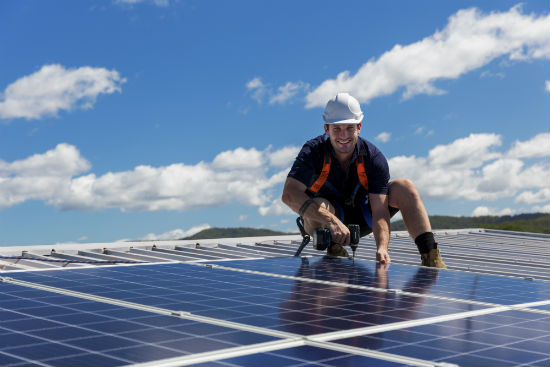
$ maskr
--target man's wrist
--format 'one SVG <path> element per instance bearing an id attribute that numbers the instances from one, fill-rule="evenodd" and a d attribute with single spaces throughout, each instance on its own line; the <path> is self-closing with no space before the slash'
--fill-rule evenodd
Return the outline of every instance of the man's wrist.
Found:
<path id="1" fill-rule="evenodd" d="M 302 217 L 303 217 L 305 213 L 309 207 L 310 205 L 314 203 L 314 200 L 312 199 L 308 199 L 302 204 L 298 211 L 299 216 Z"/>

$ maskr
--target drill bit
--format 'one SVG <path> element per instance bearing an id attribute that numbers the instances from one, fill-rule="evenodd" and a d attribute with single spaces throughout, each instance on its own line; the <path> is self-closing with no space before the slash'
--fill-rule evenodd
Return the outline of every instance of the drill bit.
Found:
<path id="1" fill-rule="evenodd" d="M 360 229 L 359 225 L 350 224 L 348 227 L 349 227 L 350 231 L 350 246 L 353 252 L 353 263 L 355 258 L 355 253 L 357 249 L 359 243 L 360 237 Z"/>

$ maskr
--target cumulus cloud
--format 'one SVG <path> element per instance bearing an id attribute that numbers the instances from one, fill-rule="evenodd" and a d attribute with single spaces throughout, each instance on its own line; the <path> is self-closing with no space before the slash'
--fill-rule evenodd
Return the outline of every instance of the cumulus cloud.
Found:
<path id="1" fill-rule="evenodd" d="M 273 215 L 290 215 L 295 213 L 289 208 L 289 207 L 282 203 L 282 202 L 279 198 L 272 201 L 267 205 L 259 207 L 259 212 L 262 216 Z"/>
<path id="2" fill-rule="evenodd" d="M 283 168 L 291 165 L 299 152 L 300 148 L 295 146 L 288 146 L 280 149 L 274 152 L 269 152 L 268 155 L 269 164 L 274 167 Z"/>
<path id="3" fill-rule="evenodd" d="M 254 148 L 246 149 L 240 147 L 234 150 L 224 151 L 216 156 L 213 162 L 213 167 L 221 169 L 235 170 L 242 169 L 256 169 L 260 167 L 264 164 L 265 158 L 264 154 Z"/>
<path id="4" fill-rule="evenodd" d="M 537 192 L 529 191 L 525 191 L 518 195 L 514 201 L 517 203 L 524 203 L 529 204 L 546 202 L 550 202 L 550 188 L 543 188 Z"/>
<path id="5" fill-rule="evenodd" d="M 150 233 L 139 239 L 142 240 L 176 240 L 188 237 L 200 232 L 203 230 L 211 228 L 210 224 L 204 224 L 195 226 L 187 230 L 180 229 L 176 229 L 160 234 Z"/>
<path id="6" fill-rule="evenodd" d="M 73 145 L 63 143 L 48 151 L 10 162 L 0 160 L 0 210 L 31 200 L 38 200 L 63 210 L 102 210 L 114 208 L 124 211 L 186 210 L 222 206 L 236 203 L 258 208 L 259 215 L 291 215 L 292 211 L 280 201 L 281 190 L 291 164 L 300 148 L 291 146 L 273 150 L 271 146 L 261 150 L 241 147 L 219 153 L 210 163 L 202 161 L 192 165 L 180 163 L 157 167 L 141 165 L 130 170 L 97 175 L 91 172 L 91 165 Z M 388 159 L 392 178 L 407 177 L 415 182 L 425 200 L 443 200 L 492 201 L 503 199 L 530 206 L 532 210 L 547 210 L 550 197 L 548 181 L 550 175 L 550 152 L 543 153 L 525 148 L 545 137 L 546 132 L 527 140 L 514 142 L 509 149 L 502 147 L 502 138 L 495 134 L 475 134 L 432 148 L 426 156 L 398 156 Z M 156 240 L 183 235 L 177 229 L 165 234 L 155 235 Z M 484 204 L 479 205 L 491 208 L 491 213 L 504 213 Z"/>
<path id="7" fill-rule="evenodd" d="M 550 213 L 550 204 L 545 204 L 547 205 L 538 205 L 534 206 L 531 208 L 531 212 L 549 213 Z"/>
<path id="8" fill-rule="evenodd" d="M 510 208 L 500 209 L 484 206 L 477 206 L 473 211 L 471 215 L 474 217 L 485 216 L 496 216 L 513 215 L 514 211 Z"/>
<path id="9" fill-rule="evenodd" d="M 425 127 L 419 127 L 415 130 L 414 134 L 417 135 L 425 134 L 425 136 L 430 136 L 434 134 L 434 130 L 427 130 L 427 132 Z"/>
<path id="10" fill-rule="evenodd" d="M 532 158 L 550 156 L 550 133 L 541 133 L 529 140 L 524 142 L 516 141 L 511 149 L 508 153 L 509 156 L 515 158 Z"/>
<path id="11" fill-rule="evenodd" d="M 439 145 L 430 150 L 426 157 L 406 156 L 397 156 L 388 160 L 392 178 L 405 177 L 412 179 L 416 184 L 424 198 L 428 200 L 448 200 L 461 199 L 475 201 L 485 200 L 490 201 L 505 198 L 526 197 L 530 194 L 521 194 L 527 191 L 534 191 L 532 196 L 542 200 L 545 196 L 539 192 L 547 189 L 550 166 L 548 162 L 549 152 L 539 160 L 528 164 L 510 153 L 527 142 L 516 142 L 509 152 L 497 152 L 502 143 L 500 136 L 495 134 L 472 134 L 465 138 L 458 139 L 446 145 Z"/>
<path id="12" fill-rule="evenodd" d="M 279 103 L 284 103 L 294 96 L 299 92 L 309 89 L 309 84 L 300 81 L 295 83 L 291 82 L 287 82 L 285 85 L 278 87 L 276 94 L 272 95 L 269 101 L 270 104 Z"/>
<path id="13" fill-rule="evenodd" d="M 545 87 L 546 91 L 550 93 L 550 81 L 545 81 Z"/>
<path id="14" fill-rule="evenodd" d="M 54 64 L 44 66 L 36 72 L 21 78 L 9 85 L 1 95 L 0 104 L 0 118 L 4 119 L 13 118 L 38 119 L 47 116 L 56 116 L 62 110 L 68 111 L 76 108 L 87 109 L 92 107 L 100 94 L 110 94 L 121 91 L 121 85 L 127 80 L 120 76 L 117 71 L 90 67 L 86 66 L 74 69 L 67 69 L 61 65 Z"/>
<path id="15" fill-rule="evenodd" d="M 268 91 L 268 86 L 265 85 L 259 77 L 255 77 L 246 84 L 247 89 L 251 94 L 252 98 L 256 100 L 258 103 L 262 103 L 264 95 L 269 92 Z"/>
<path id="16" fill-rule="evenodd" d="M 385 132 L 381 132 L 383 133 L 378 134 L 374 139 L 383 143 L 387 143 L 390 139 L 391 137 L 391 133 Z"/>
<path id="17" fill-rule="evenodd" d="M 275 90 L 269 85 L 265 84 L 260 77 L 256 77 L 247 82 L 246 87 L 254 100 L 261 104 L 266 98 L 269 102 L 269 104 L 281 104 L 285 103 L 292 98 L 296 96 L 296 94 L 309 90 L 309 84 L 301 81 L 295 82 L 288 82 L 284 85 L 280 86 Z"/>
<path id="18" fill-rule="evenodd" d="M 158 6 L 164 7 L 169 6 L 170 2 L 169 0 L 115 0 L 115 3 L 122 4 L 132 5 L 140 3 L 151 3 Z"/>
<path id="19" fill-rule="evenodd" d="M 345 71 L 339 73 L 335 79 L 326 80 L 306 96 L 307 108 L 324 106 L 327 100 L 340 91 L 348 91 L 362 102 L 368 102 L 374 98 L 394 93 L 404 87 L 403 98 L 410 98 L 418 94 L 436 95 L 446 93 L 432 84 L 439 79 L 455 79 L 468 72 L 483 67 L 496 58 L 506 56 L 511 60 L 527 60 L 539 58 L 548 58 L 550 51 L 550 15 L 523 15 L 521 6 L 516 6 L 505 12 L 493 12 L 486 14 L 475 8 L 461 10 L 451 16 L 445 28 L 417 42 L 407 45 L 396 45 L 378 58 L 367 61 L 355 74 Z"/>
<path id="20" fill-rule="evenodd" d="M 286 156 L 290 147 L 283 148 L 283 153 L 276 151 L 238 148 L 232 151 L 225 151 L 216 156 L 212 162 L 200 162 L 194 165 L 176 163 L 168 166 L 156 167 L 142 165 L 128 171 L 110 172 L 97 177 L 94 173 L 82 174 L 90 169 L 90 164 L 82 157 L 76 147 L 68 144 L 60 144 L 55 149 L 20 160 L 9 163 L 0 160 L 0 208 L 6 208 L 30 200 L 40 200 L 63 210 L 101 210 L 111 208 L 117 208 L 123 211 L 187 210 L 195 208 L 215 207 L 237 202 L 241 204 L 262 207 L 273 199 L 272 189 L 283 182 L 290 167 L 270 166 L 270 157 Z M 282 160 L 278 158 L 276 163 L 281 164 Z"/>
<path id="21" fill-rule="evenodd" d="M 41 154 L 36 154 L 25 159 L 15 161 L 10 163 L 0 160 L 0 209 L 18 204 L 32 199 L 43 200 L 48 200 L 60 194 L 60 189 L 71 181 L 72 177 L 90 169 L 90 163 L 80 155 L 79 151 L 74 146 L 66 144 L 60 144 L 53 149 Z"/>

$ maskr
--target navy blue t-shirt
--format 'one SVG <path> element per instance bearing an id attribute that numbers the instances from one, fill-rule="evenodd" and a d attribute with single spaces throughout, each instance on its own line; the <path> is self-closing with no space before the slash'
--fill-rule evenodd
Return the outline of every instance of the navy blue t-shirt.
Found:
<path id="1" fill-rule="evenodd" d="M 390 176 L 387 161 L 381 151 L 368 141 L 359 137 L 347 172 L 344 171 L 336 157 L 329 139 L 324 134 L 305 143 L 298 155 L 288 175 L 309 187 L 315 182 L 321 173 L 327 149 L 331 155 L 331 169 L 327 180 L 329 184 L 325 183 L 319 192 L 320 196 L 345 200 L 352 197 L 354 191 L 359 182 L 359 178 L 357 174 L 356 159 L 359 153 L 365 160 L 365 167 L 368 179 L 368 193 L 381 194 L 388 194 L 388 184 Z M 361 187 L 355 197 L 356 201 L 364 199 L 367 192 Z M 339 195 L 334 194 L 335 188 Z"/>

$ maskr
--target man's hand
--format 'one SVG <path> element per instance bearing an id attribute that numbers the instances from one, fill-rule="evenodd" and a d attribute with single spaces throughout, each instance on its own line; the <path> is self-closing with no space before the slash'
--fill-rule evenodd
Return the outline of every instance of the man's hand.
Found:
<path id="1" fill-rule="evenodd" d="M 330 230 L 331 234 L 332 241 L 343 246 L 346 246 L 350 244 L 350 233 L 349 228 L 345 225 L 339 220 L 335 218 L 335 220 L 328 222 L 328 229 Z"/>
<path id="2" fill-rule="evenodd" d="M 388 252 L 387 249 L 378 249 L 376 255 L 376 260 L 380 262 L 381 263 L 389 263 L 391 260 Z"/>

